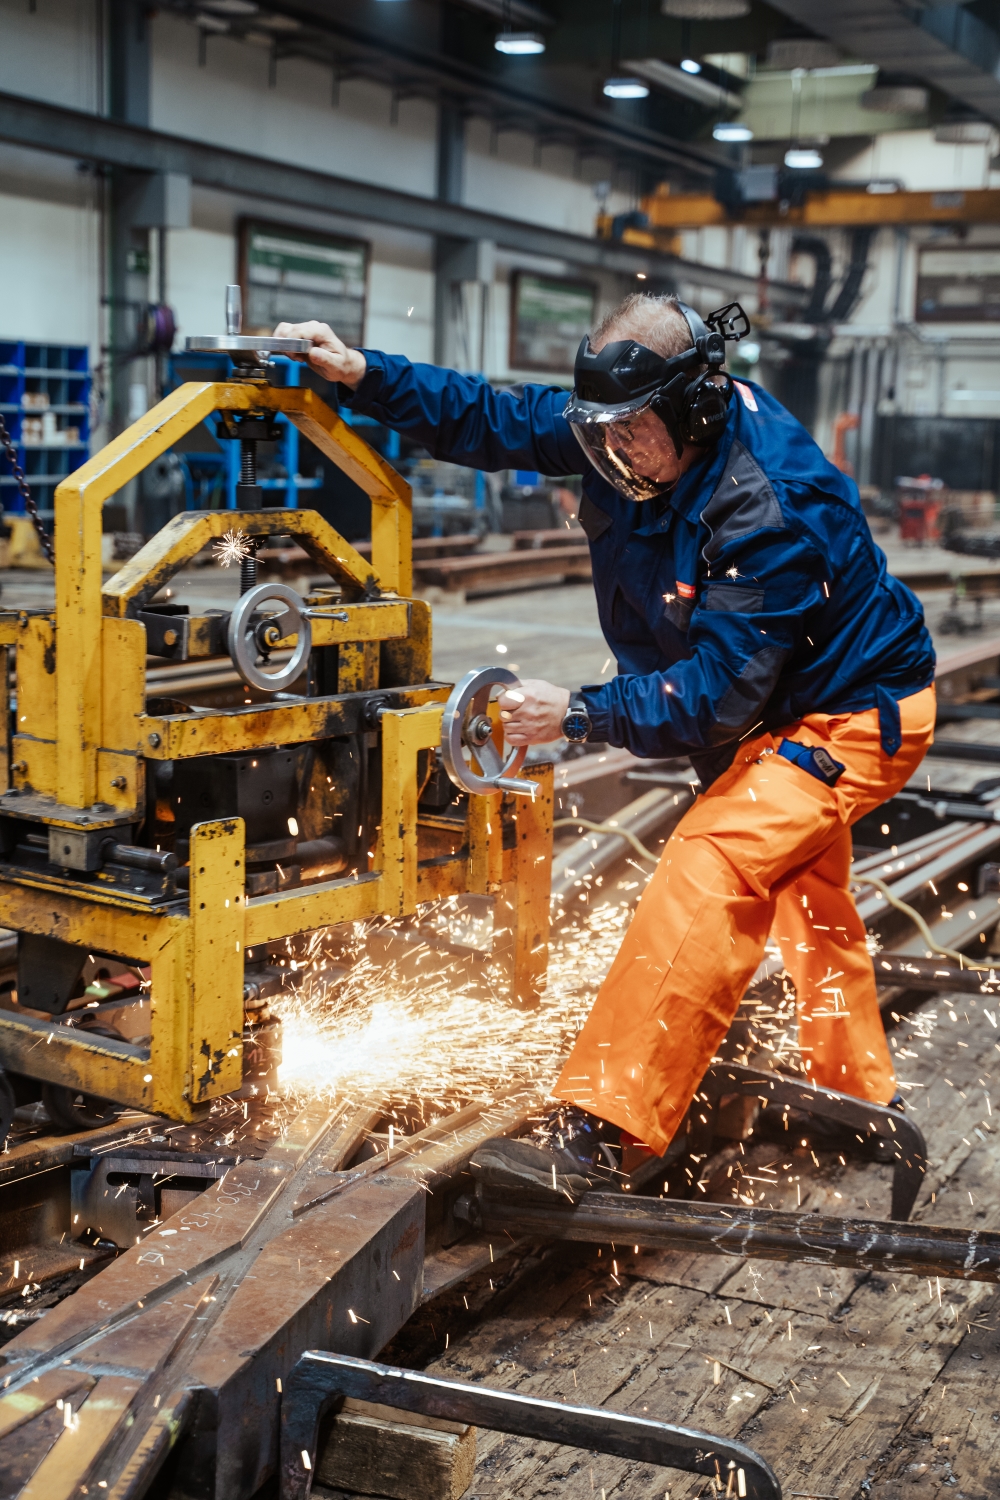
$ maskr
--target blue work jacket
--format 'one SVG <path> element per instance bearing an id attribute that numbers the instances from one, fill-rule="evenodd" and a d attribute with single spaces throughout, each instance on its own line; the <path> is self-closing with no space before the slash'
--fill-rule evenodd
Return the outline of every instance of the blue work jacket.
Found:
<path id="1" fill-rule="evenodd" d="M 368 371 L 354 394 L 341 387 L 345 403 L 419 442 L 436 458 L 488 471 L 511 467 L 557 477 L 585 473 L 579 519 L 589 539 L 600 624 L 619 666 L 617 677 L 581 690 L 593 724 L 590 737 L 647 757 L 690 756 L 706 784 L 730 763 L 739 740 L 758 728 L 784 727 L 813 712 L 830 714 L 879 708 L 883 746 L 892 755 L 898 747 L 898 701 L 933 681 L 935 657 L 920 603 L 905 585 L 888 573 L 884 555 L 874 543 L 853 482 L 828 462 L 802 425 L 759 385 L 738 381 L 723 436 L 687 470 L 669 496 L 639 504 L 625 498 L 590 468 L 563 414 L 567 399 L 565 390 L 535 384 L 495 391 L 485 380 L 367 350 Z"/>

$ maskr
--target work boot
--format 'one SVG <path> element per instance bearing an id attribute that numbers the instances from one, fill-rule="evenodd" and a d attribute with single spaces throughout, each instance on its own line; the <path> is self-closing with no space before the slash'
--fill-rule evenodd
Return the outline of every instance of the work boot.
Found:
<path id="1" fill-rule="evenodd" d="M 491 1139 L 480 1147 L 470 1168 L 485 1187 L 514 1188 L 561 1193 L 574 1202 L 592 1188 L 618 1189 L 626 1179 L 621 1164 L 624 1149 L 634 1153 L 635 1143 L 631 1136 L 623 1146 L 621 1128 L 570 1105 L 559 1105 L 537 1123 L 529 1136 Z"/>

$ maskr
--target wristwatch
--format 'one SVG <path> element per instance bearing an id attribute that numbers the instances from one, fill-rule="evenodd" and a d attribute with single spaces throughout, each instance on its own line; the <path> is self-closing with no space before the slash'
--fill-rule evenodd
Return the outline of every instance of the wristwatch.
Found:
<path id="1" fill-rule="evenodd" d="M 571 697 L 568 709 L 562 720 L 562 734 L 570 742 L 578 743 L 586 741 L 591 731 L 592 722 L 583 699 Z"/>

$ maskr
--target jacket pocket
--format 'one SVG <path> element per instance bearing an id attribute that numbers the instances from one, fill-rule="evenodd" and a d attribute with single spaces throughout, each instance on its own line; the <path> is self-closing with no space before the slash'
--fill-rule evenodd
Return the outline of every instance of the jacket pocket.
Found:
<path id="1" fill-rule="evenodd" d="M 764 589 L 732 584 L 715 583 L 708 585 L 705 596 L 704 607 L 708 610 L 753 614 L 762 610 L 764 603 Z"/>
<path id="2" fill-rule="evenodd" d="M 695 601 L 675 597 L 672 599 L 664 602 L 664 618 L 673 626 L 684 634 L 688 632 Z"/>

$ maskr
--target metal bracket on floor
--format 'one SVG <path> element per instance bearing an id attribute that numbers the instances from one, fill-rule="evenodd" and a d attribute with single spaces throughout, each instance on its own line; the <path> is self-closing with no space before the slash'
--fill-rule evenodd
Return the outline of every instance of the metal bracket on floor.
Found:
<path id="1" fill-rule="evenodd" d="M 712 1133 L 712 1113 L 722 1098 L 735 1095 L 755 1095 L 765 1107 L 784 1106 L 836 1124 L 858 1136 L 862 1144 L 873 1143 L 876 1152 L 875 1159 L 894 1164 L 890 1217 L 895 1221 L 907 1221 L 914 1205 L 927 1164 L 927 1148 L 922 1132 L 912 1119 L 896 1109 L 875 1104 L 811 1084 L 804 1076 L 797 1077 L 726 1063 L 711 1065 L 699 1088 L 692 1112 L 694 1129 L 688 1138 L 688 1151 L 697 1152 L 709 1149 Z M 699 1119 L 698 1101 L 713 1106 L 704 1123 Z"/>
<path id="2" fill-rule="evenodd" d="M 483 1428 L 612 1455 L 638 1463 L 655 1465 L 710 1477 L 736 1500 L 781 1500 L 781 1485 L 765 1460 L 743 1444 L 703 1432 L 601 1408 L 571 1406 L 513 1392 L 440 1379 L 419 1371 L 405 1370 L 323 1351 L 305 1351 L 285 1381 L 282 1405 L 280 1500 L 308 1500 L 315 1470 L 317 1435 L 323 1414 L 349 1397 Z"/>

